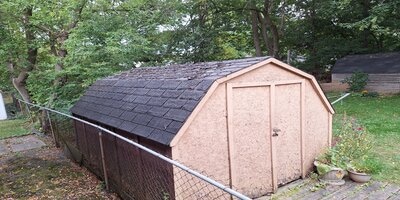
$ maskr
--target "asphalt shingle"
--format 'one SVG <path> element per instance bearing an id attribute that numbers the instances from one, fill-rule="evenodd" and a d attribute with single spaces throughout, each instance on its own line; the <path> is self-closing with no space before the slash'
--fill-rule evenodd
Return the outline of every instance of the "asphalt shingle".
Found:
<path id="1" fill-rule="evenodd" d="M 189 64 L 175 65 L 171 65 L 163 67 L 147 67 L 137 68 L 96 81 L 93 85 L 89 87 L 85 93 L 70 111 L 75 115 L 84 117 L 104 124 L 163 144 L 168 145 L 181 128 L 189 116 L 207 92 L 211 85 L 218 79 L 260 62 L 267 58 L 265 57 L 236 60 Z"/>

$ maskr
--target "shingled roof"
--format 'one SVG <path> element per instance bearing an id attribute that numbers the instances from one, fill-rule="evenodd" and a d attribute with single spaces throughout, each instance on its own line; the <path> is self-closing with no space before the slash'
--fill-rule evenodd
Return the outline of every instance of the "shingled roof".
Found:
<path id="1" fill-rule="evenodd" d="M 357 71 L 360 71 L 371 74 L 381 74 L 396 73 L 400 73 L 400 52 L 395 52 L 393 53 L 366 54 L 362 55 L 350 55 L 340 59 L 336 62 L 332 69 L 332 73 L 340 74 L 353 73 Z"/>
<path id="2" fill-rule="evenodd" d="M 172 65 L 161 67 L 149 67 L 135 68 L 129 71 L 105 78 L 94 83 L 71 109 L 72 113 L 133 134 L 167 145 L 169 144 L 187 119 L 190 114 L 204 96 L 214 81 L 267 59 L 269 57 L 257 57 L 244 59 L 190 64 Z"/>

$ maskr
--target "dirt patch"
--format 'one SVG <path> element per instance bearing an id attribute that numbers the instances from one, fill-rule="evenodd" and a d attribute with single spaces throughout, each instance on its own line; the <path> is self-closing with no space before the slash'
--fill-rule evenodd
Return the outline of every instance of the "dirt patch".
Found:
<path id="1" fill-rule="evenodd" d="M 95 176 L 85 169 L 67 159 L 60 150 L 54 147 L 43 147 L 38 149 L 4 155 L 0 157 L 0 190 L 0 199 L 119 199 L 116 195 L 105 191 L 103 182 L 99 181 Z"/>

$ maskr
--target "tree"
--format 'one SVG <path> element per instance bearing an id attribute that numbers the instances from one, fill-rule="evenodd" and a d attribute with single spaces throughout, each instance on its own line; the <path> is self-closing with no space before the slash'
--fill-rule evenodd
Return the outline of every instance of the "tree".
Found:
<path id="1" fill-rule="evenodd" d="M 24 100 L 30 102 L 31 98 L 26 86 L 26 82 L 30 72 L 34 70 L 37 64 L 38 48 L 36 41 L 37 39 L 36 33 L 32 23 L 33 7 L 31 4 L 27 3 L 2 2 L 0 5 L 0 11 L 2 18 L 1 24 L 3 29 L 1 48 L 0 61 L 3 68 L 2 71 L 8 71 L 12 84 Z"/>

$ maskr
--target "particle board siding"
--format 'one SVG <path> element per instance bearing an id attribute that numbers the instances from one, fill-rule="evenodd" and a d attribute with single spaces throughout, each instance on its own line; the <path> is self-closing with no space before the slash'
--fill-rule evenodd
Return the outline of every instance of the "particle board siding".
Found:
<path id="1" fill-rule="evenodd" d="M 285 69 L 280 67 L 277 65 L 273 63 L 269 63 L 261 67 L 255 69 L 230 80 L 229 79 L 229 83 L 240 83 L 263 82 L 280 81 L 289 80 L 294 80 L 299 78 L 299 75 L 296 74 Z"/>
<path id="2" fill-rule="evenodd" d="M 229 167 L 229 157 L 227 141 L 226 100 L 226 89 L 224 84 L 220 84 L 216 89 L 214 93 L 202 107 L 194 118 L 191 124 L 182 135 L 178 143 L 172 147 L 172 155 L 173 159 L 179 161 L 188 166 L 211 177 L 225 185 L 229 186 L 230 182 Z M 177 199 L 183 199 L 191 193 L 200 192 L 195 195 L 204 195 L 199 191 L 193 191 L 187 188 L 196 181 L 203 182 L 197 179 L 189 180 L 193 177 L 182 176 L 178 169 L 174 169 L 174 178 L 176 183 L 175 188 Z M 184 185 L 185 183 L 189 185 L 186 187 Z"/>
<path id="3" fill-rule="evenodd" d="M 324 149 L 328 147 L 329 127 L 329 119 L 327 112 L 322 111 L 326 110 L 324 104 L 320 100 L 318 94 L 313 90 L 310 82 L 306 81 L 305 107 L 305 116 L 307 116 L 305 120 L 305 156 L 305 169 L 308 173 L 313 167 L 314 158 L 320 154 Z"/>
<path id="4" fill-rule="evenodd" d="M 274 119 L 274 123 L 273 128 L 281 129 L 277 136 L 273 138 L 275 140 L 273 145 L 277 147 L 277 156 L 274 162 L 277 166 L 277 171 L 278 185 L 282 185 L 302 177 L 301 166 L 301 94 L 301 84 L 292 84 L 288 85 L 277 85 L 275 94 Z"/>
<path id="5" fill-rule="evenodd" d="M 271 171 L 272 165 L 272 161 L 269 149 L 271 145 L 269 138 L 269 118 L 270 108 L 268 99 L 270 94 L 270 86 L 258 87 L 233 88 L 232 94 L 232 115 L 227 116 L 232 118 L 232 131 L 230 135 L 232 143 L 232 159 L 231 163 L 232 177 L 232 186 L 239 191 L 251 197 L 258 197 L 268 192 L 272 192 L 272 175 Z"/>
<path id="6" fill-rule="evenodd" d="M 283 82 L 287 81 L 292 80 L 306 79 L 312 82 L 312 87 L 316 90 L 321 101 L 323 101 L 326 108 L 329 112 L 334 113 L 333 109 L 314 77 L 286 64 L 279 61 L 271 58 L 266 61 L 266 64 L 260 67 L 256 68 L 230 80 L 228 81 L 231 83 L 244 83 L 267 82 L 274 82 L 277 84 L 281 84 L 278 82 Z"/>

